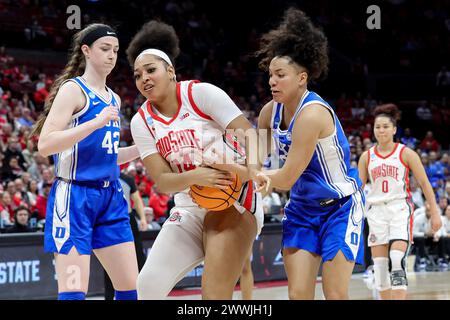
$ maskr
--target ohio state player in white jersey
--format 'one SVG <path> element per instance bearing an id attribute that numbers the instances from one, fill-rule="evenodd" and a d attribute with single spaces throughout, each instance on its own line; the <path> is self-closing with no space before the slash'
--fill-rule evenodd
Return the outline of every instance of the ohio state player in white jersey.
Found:
<path id="1" fill-rule="evenodd" d="M 358 166 L 361 179 L 364 185 L 370 178 L 371 188 L 367 196 L 368 209 L 366 213 L 369 229 L 368 245 L 371 249 L 374 266 L 375 285 L 382 299 L 405 299 L 407 287 L 406 268 L 406 259 L 412 239 L 412 219 L 413 207 L 410 201 L 409 186 L 409 171 L 411 170 L 422 189 L 426 199 L 430 204 L 432 215 L 432 229 L 437 232 L 442 225 L 433 190 L 428 180 L 420 159 L 416 152 L 401 144 L 393 142 L 396 131 L 396 120 L 398 116 L 398 108 L 392 104 L 378 106 L 375 110 L 374 133 L 377 144 L 361 155 Z"/>
<path id="2" fill-rule="evenodd" d="M 212 144 L 223 153 L 227 152 L 225 159 L 230 160 L 234 159 L 241 163 L 245 163 L 245 159 L 233 157 L 233 151 L 229 148 L 221 148 L 222 139 L 226 125 L 242 114 L 241 109 L 225 107 L 224 106 L 232 101 L 225 98 L 224 93 L 216 87 L 207 83 L 200 83 L 196 80 L 176 82 L 179 108 L 175 116 L 169 119 L 154 109 L 149 101 L 144 102 L 132 120 L 132 125 L 133 136 L 141 152 L 141 159 L 158 152 L 170 165 L 173 172 L 187 172 L 203 164 L 204 150 L 210 150 Z M 198 207 L 192 200 L 187 189 L 175 194 L 175 205 L 192 206 Z M 234 206 L 241 212 L 245 209 L 237 201 Z M 257 219 L 258 234 L 262 227 L 262 219 Z M 256 208 L 254 203 L 253 207 L 246 208 L 251 212 L 255 212 Z M 214 97 L 210 101 L 201 97 Z M 214 116 L 215 121 L 203 112 Z M 202 104 L 200 109 L 195 101 Z M 246 201 L 242 196 L 242 204 Z M 150 132 L 152 138 L 147 137 Z M 256 201 L 252 198 L 251 203 Z M 145 136 L 145 140 L 140 138 Z"/>
<path id="3" fill-rule="evenodd" d="M 384 156 L 379 153 L 376 145 L 370 148 L 367 152 L 368 163 L 367 167 L 368 175 L 370 179 L 371 189 L 366 198 L 366 203 L 369 205 L 386 203 L 398 199 L 403 199 L 408 201 L 410 197 L 409 188 L 409 168 L 402 160 L 402 154 L 407 146 L 399 143 L 396 143 L 392 152 Z"/>
<path id="4" fill-rule="evenodd" d="M 205 148 L 209 146 L 228 129 L 252 130 L 252 126 L 239 109 L 225 92 L 214 85 L 192 81 L 176 81 L 176 73 L 172 62 L 178 53 L 178 39 L 172 27 L 161 22 L 151 21 L 144 25 L 131 42 L 127 50 L 128 58 L 133 67 L 136 85 L 140 92 L 148 99 L 141 107 L 131 121 L 131 132 L 145 166 L 160 190 L 166 193 L 175 193 L 175 205 L 153 244 L 145 264 L 139 275 L 137 286 L 139 299 L 164 299 L 178 281 L 204 260 L 202 280 L 202 297 L 206 299 L 231 299 L 236 284 L 257 233 L 261 230 L 263 218 L 261 194 L 255 192 L 256 186 L 251 180 L 245 183 L 238 201 L 228 209 L 218 212 L 209 212 L 195 204 L 187 191 L 192 184 L 226 189 L 232 182 L 229 171 L 239 174 L 244 182 L 257 175 L 248 164 L 244 165 L 237 163 L 219 165 L 208 162 L 213 168 L 203 166 L 202 156 Z M 221 139 L 216 144 L 220 146 Z"/>

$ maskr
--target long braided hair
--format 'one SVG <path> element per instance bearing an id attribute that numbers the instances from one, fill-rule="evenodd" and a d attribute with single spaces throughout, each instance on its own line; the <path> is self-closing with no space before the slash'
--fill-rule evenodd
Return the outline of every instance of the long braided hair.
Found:
<path id="1" fill-rule="evenodd" d="M 40 117 L 34 126 L 30 136 L 40 134 L 45 121 L 49 113 L 56 95 L 62 83 L 68 79 L 81 75 L 84 71 L 86 66 L 84 54 L 81 49 L 81 40 L 87 33 L 96 28 L 104 24 L 95 23 L 89 25 L 85 28 L 74 35 L 72 40 L 72 44 L 69 56 L 69 60 L 62 72 L 54 81 L 44 105 L 44 109 Z"/>

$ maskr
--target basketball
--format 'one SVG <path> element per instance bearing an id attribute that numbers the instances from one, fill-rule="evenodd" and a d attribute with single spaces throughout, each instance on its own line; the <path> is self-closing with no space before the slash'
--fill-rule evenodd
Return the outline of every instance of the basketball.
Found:
<path id="1" fill-rule="evenodd" d="M 211 211 L 221 211 L 226 209 L 233 205 L 238 198 L 240 194 L 242 188 L 242 184 L 241 180 L 238 175 L 234 174 L 234 180 L 233 184 L 226 189 L 222 189 L 210 187 L 194 185 L 190 187 L 190 194 L 194 202 L 203 208 L 207 209 Z"/>

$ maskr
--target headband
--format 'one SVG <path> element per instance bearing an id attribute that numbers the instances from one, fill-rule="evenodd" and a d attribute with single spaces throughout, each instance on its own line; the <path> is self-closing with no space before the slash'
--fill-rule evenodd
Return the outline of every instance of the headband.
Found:
<path id="1" fill-rule="evenodd" d="M 102 37 L 108 36 L 112 36 L 117 38 L 117 33 L 111 27 L 104 25 L 106 26 L 101 26 L 97 27 L 86 34 L 80 41 L 81 45 L 85 45 L 85 44 L 89 46 L 93 43 L 98 39 Z"/>
<path id="2" fill-rule="evenodd" d="M 173 65 L 168 55 L 164 52 L 160 50 L 156 49 L 147 49 L 143 51 L 137 56 L 136 60 L 141 56 L 145 54 L 151 54 L 159 57 L 169 64 L 170 66 L 174 66 Z"/>

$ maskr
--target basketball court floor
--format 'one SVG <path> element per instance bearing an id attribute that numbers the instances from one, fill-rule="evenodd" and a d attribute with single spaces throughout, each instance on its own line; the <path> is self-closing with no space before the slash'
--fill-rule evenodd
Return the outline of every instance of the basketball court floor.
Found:
<path id="1" fill-rule="evenodd" d="M 412 300 L 450 300 L 450 271 L 444 272 L 425 272 L 421 273 L 413 272 L 408 273 L 409 286 L 407 299 Z M 278 281 L 276 282 L 256 283 L 253 294 L 255 300 L 288 300 L 287 281 Z M 369 289 L 367 284 L 371 279 L 365 278 L 363 274 L 353 274 L 350 284 L 349 294 L 350 300 L 374 300 L 375 294 L 373 290 Z M 182 290 L 176 290 L 172 291 L 168 299 L 192 300 L 201 300 L 201 295 L 200 288 L 190 288 Z M 321 287 L 321 278 L 318 278 L 316 288 L 315 299 L 320 300 L 324 299 Z M 233 295 L 233 300 L 241 300 L 241 295 L 238 286 Z"/>
<path id="2" fill-rule="evenodd" d="M 408 272 L 408 278 L 409 284 L 407 298 L 409 300 L 450 300 L 450 271 L 444 272 Z M 288 296 L 287 281 L 271 281 L 273 282 L 255 283 L 253 294 L 253 300 L 288 300 Z M 371 285 L 371 278 L 365 277 L 362 273 L 353 275 L 350 283 L 349 294 L 350 300 L 376 300 L 376 294 L 374 290 L 370 289 Z M 201 292 L 200 288 L 188 288 L 184 289 L 177 289 L 172 291 L 167 299 L 170 300 L 201 300 Z M 319 277 L 317 281 L 315 296 L 315 300 L 324 300 L 323 293 L 321 287 L 321 278 Z M 233 300 L 241 300 L 241 293 L 238 285 L 233 293 Z M 103 300 L 104 296 L 88 297 L 89 300 Z"/>

